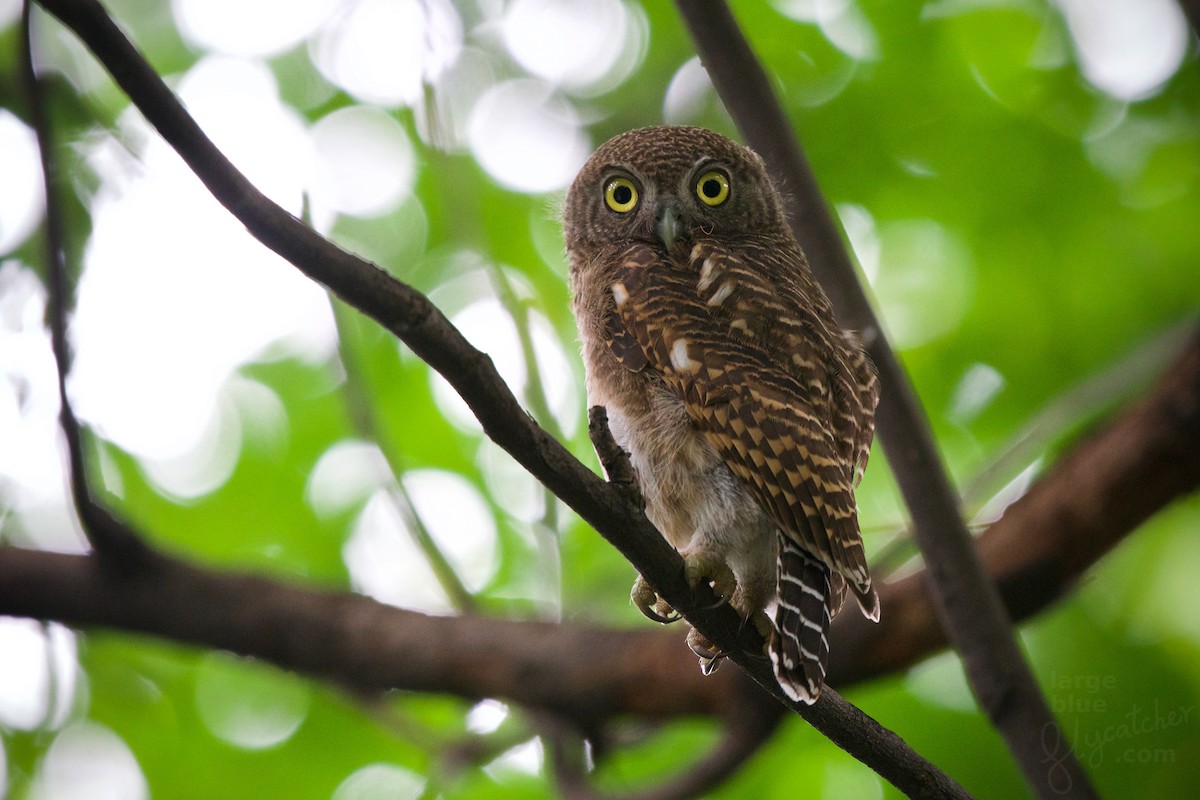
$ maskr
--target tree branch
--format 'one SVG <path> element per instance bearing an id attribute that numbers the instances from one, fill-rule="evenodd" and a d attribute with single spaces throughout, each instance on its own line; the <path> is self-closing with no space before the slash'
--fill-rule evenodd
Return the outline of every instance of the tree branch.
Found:
<path id="1" fill-rule="evenodd" d="M 337 332 L 339 357 L 345 374 L 342 392 L 351 424 L 358 436 L 376 445 L 390 472 L 389 480 L 384 489 L 413 543 L 421 552 L 452 608 L 459 613 L 475 613 L 479 610 L 476 598 L 466 587 L 416 509 L 402 481 L 404 470 L 399 457 L 388 444 L 381 432 L 377 417 L 366 386 L 364 371 L 357 352 L 358 342 L 352 342 L 351 321 L 356 321 L 355 311 L 336 298 L 331 298 Z"/>
<path id="2" fill-rule="evenodd" d="M 38 144 L 45 202 L 44 240 L 47 287 L 47 320 L 51 335 L 52 350 L 57 370 L 57 381 L 60 404 L 60 424 L 67 446 L 69 479 L 76 512 L 86 537 L 96 552 L 127 568 L 136 565 L 146 552 L 145 545 L 137 535 L 105 509 L 92 492 L 88 480 L 83 431 L 69 401 L 65 383 L 71 366 L 71 355 L 67 335 L 67 306 L 71 292 L 67 266 L 62 210 L 54 152 L 54 138 L 42 85 L 35 72 L 32 50 L 32 5 L 26 2 L 22 16 L 21 78 Z"/>
<path id="3" fill-rule="evenodd" d="M 962 488 L 963 504 L 968 514 L 976 513 L 1007 484 L 1053 444 L 1063 432 L 1089 419 L 1095 420 L 1098 414 L 1107 416 L 1166 372 L 1167 367 L 1178 358 L 1195 336 L 1200 318 L 1188 318 L 1164 330 L 1153 334 L 1097 371 L 1088 375 L 1042 406 L 988 461 Z"/>
<path id="4" fill-rule="evenodd" d="M 621 792 L 622 800 L 683 800 L 704 795 L 727 779 L 767 741 L 777 728 L 782 715 L 782 708 L 764 693 L 755 691 L 746 696 L 747 703 L 737 716 L 726 720 L 722 739 L 705 758 L 683 770 L 675 777 L 658 785 L 635 792 Z M 604 800 L 612 796 L 596 790 L 587 779 L 587 769 L 583 761 L 582 742 L 560 727 L 550 731 L 550 762 L 559 791 L 566 800 Z"/>
<path id="5" fill-rule="evenodd" d="M 878 370 L 882 389 L 877 419 L 881 443 L 911 514 L 915 538 L 927 565 L 936 613 L 963 659 L 967 677 L 977 701 L 1006 742 L 1030 786 L 1043 798 L 1094 797 L 1095 792 L 1079 761 L 1069 752 L 1062 763 L 1064 780 L 1051 784 L 1039 735 L 1056 722 L 1020 650 L 996 587 L 988 580 L 958 508 L 958 500 L 938 454 L 923 409 L 901 365 L 888 344 L 861 285 L 838 228 L 765 73 L 723 0 L 677 0 L 678 6 L 713 83 L 748 144 L 760 154 L 787 197 L 792 226 L 822 286 L 828 292 L 843 326 L 862 332 L 864 343 Z"/>
<path id="6" fill-rule="evenodd" d="M 427 298 L 369 262 L 340 250 L 259 192 L 212 143 L 96 0 L 40 0 L 40 4 L 67 25 L 93 52 L 150 123 L 179 154 L 210 191 L 258 240 L 400 338 L 422 359 L 444 376 L 471 408 L 487 434 L 614 545 L 657 588 L 662 596 L 715 644 L 725 650 L 765 688 L 839 745 L 912 797 L 966 797 L 961 788 L 892 733 L 829 690 L 811 707 L 787 702 L 764 661 L 748 654 L 761 648 L 730 607 L 718 607 L 709 587 L 690 588 L 684 578 L 681 558 L 641 514 L 634 514 L 617 494 L 527 416 L 486 355 L 473 348 Z M 490 657 L 478 663 L 492 667 Z"/>
<path id="7" fill-rule="evenodd" d="M 661 628 L 620 631 L 586 625 L 427 616 L 386 606 L 364 597 L 291 587 L 276 580 L 204 569 L 161 557 L 132 580 L 112 573 L 93 558 L 0 548 L 0 614 L 150 634 L 179 642 L 234 652 L 372 693 L 389 688 L 454 694 L 469 698 L 497 697 L 564 716 L 583 729 L 594 729 L 615 718 L 633 716 L 650 721 L 688 715 L 710 715 L 731 721 L 765 697 L 743 672 L 727 669 L 702 678 L 678 632 Z M 978 541 L 1013 618 L 1027 618 L 1064 594 L 1085 569 L 1153 513 L 1200 486 L 1200 328 L 1174 364 L 1143 399 L 1075 447 Z M 879 588 L 891 613 L 874 626 L 853 615 L 841 615 L 834 624 L 829 683 L 840 688 L 903 669 L 945 645 L 945 636 L 934 617 L 924 572 Z"/>
<path id="8" fill-rule="evenodd" d="M 566 715 L 582 726 L 625 714 L 656 720 L 691 714 L 724 716 L 742 702 L 749 681 L 738 670 L 721 670 L 704 679 L 677 632 L 660 628 L 620 631 L 584 625 L 428 616 L 386 606 L 364 597 L 288 586 L 276 580 L 205 569 L 160 556 L 146 575 L 133 582 L 109 573 L 90 558 L 0 547 L 0 614 L 146 633 L 177 641 L 262 658 L 283 667 L 336 680 L 367 692 L 388 688 L 502 698 Z M 1083 571 L 1148 518 L 1174 500 L 1200 488 L 1200 328 L 1175 362 L 1146 396 L 1074 448 L 978 540 L 984 559 L 1014 618 L 1026 619 L 1066 593 Z M 842 614 L 834 624 L 830 684 L 843 687 L 902 670 L 946 644 L 921 572 L 879 588 L 893 612 L 876 625 Z M 590 688 L 583 700 L 573 693 L 581 684 Z"/>
<path id="9" fill-rule="evenodd" d="M 679 636 L 664 637 L 658 628 L 620 631 L 590 626 L 490 619 L 476 616 L 438 617 L 394 608 L 360 595 L 299 587 L 261 576 L 205 569 L 159 553 L 149 568 L 131 577 L 114 574 L 92 557 L 0 547 L 0 613 L 56 621 L 73 626 L 117 629 L 259 658 L 286 669 L 334 681 L 367 694 L 393 689 L 451 694 L 469 698 L 497 697 L 557 713 L 587 728 L 619 712 L 653 720 L 691 714 L 724 716 L 739 701 L 728 680 L 705 680 L 689 656 L 681 660 L 688 666 L 666 682 L 644 682 L 644 676 L 662 674 L 655 660 L 672 651 L 685 651 Z M 612 660 L 611 653 L 621 653 L 620 664 Z"/>

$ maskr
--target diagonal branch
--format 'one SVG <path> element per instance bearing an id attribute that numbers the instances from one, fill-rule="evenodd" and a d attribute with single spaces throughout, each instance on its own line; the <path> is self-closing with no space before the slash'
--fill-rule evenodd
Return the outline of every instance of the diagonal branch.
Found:
<path id="1" fill-rule="evenodd" d="M 447 379 L 477 416 L 486 434 L 573 508 L 654 583 L 659 592 L 717 646 L 738 654 L 732 657 L 781 702 L 786 702 L 765 661 L 749 655 L 748 648 L 758 645 L 730 607 L 718 607 L 709 587 L 693 590 L 684 579 L 681 559 L 641 514 L 634 514 L 618 495 L 527 416 L 486 355 L 473 348 L 427 298 L 369 262 L 340 250 L 259 192 L 212 143 L 96 0 L 40 0 L 40 4 L 67 25 L 99 59 L 132 101 L 214 195 L 262 243 L 389 330 Z M 892 733 L 831 691 L 810 708 L 786 703 L 824 734 L 909 795 L 927 797 L 963 797 L 966 792 Z"/>
<path id="2" fill-rule="evenodd" d="M 132 581 L 113 575 L 93 558 L 0 548 L 0 613 L 141 633 L 264 659 L 282 667 L 338 681 L 371 694 L 385 688 L 502 698 L 559 715 L 586 729 L 626 715 L 654 721 L 684 715 L 711 715 L 731 720 L 758 690 L 740 670 L 724 669 L 705 679 L 675 631 L 659 628 L 618 631 L 594 626 L 475 618 L 437 618 L 385 606 L 367 598 L 292 587 L 279 581 L 200 568 L 164 558 Z M 1142 522 L 1169 503 L 1200 488 L 1200 331 L 1198 327 L 1178 359 L 1145 397 L 1075 447 L 978 541 L 989 569 L 1015 619 L 1027 618 L 1066 593 L 1082 572 Z M 876 626 L 844 614 L 834 623 L 830 683 L 840 688 L 902 670 L 946 644 L 934 615 L 924 572 L 879 588 L 891 612 Z"/>
<path id="3" fill-rule="evenodd" d="M 915 537 L 927 564 L 937 615 L 963 659 L 969 683 L 981 707 L 1003 737 L 1027 780 L 1040 797 L 1091 797 L 1096 794 L 1079 761 L 1069 752 L 1053 780 L 1040 747 L 1041 732 L 1058 726 L 1020 650 L 996 587 L 988 580 L 958 508 L 958 498 L 949 481 L 915 391 L 885 337 L 863 291 L 836 224 L 765 73 L 723 0 L 676 0 L 718 93 L 749 144 L 763 157 L 771 173 L 786 190 L 793 228 L 822 286 L 828 292 L 843 325 L 860 332 L 879 373 L 882 395 L 877 415 L 880 438 L 912 517 Z"/>

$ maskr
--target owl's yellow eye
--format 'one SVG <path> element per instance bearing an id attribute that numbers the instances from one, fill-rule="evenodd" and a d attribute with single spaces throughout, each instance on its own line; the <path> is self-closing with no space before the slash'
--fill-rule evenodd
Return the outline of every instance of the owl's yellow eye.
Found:
<path id="1" fill-rule="evenodd" d="M 638 191 L 635 185 L 631 180 L 621 177 L 615 177 L 608 182 L 605 189 L 605 201 L 608 207 L 614 211 L 624 214 L 634 209 L 638 201 Z"/>
<path id="2" fill-rule="evenodd" d="M 729 179 L 721 170 L 708 170 L 700 176 L 696 183 L 695 188 L 697 196 L 702 203 L 711 207 L 716 207 L 727 201 L 730 192 Z"/>

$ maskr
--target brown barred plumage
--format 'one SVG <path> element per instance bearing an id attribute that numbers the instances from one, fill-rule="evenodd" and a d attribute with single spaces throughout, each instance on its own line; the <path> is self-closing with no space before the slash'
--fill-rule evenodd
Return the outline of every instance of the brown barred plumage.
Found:
<path id="1" fill-rule="evenodd" d="M 576 314 L 583 342 L 590 400 L 607 407 L 614 435 L 629 453 L 647 502 L 647 514 L 684 557 L 690 579 L 708 581 L 771 638 L 770 654 L 781 685 L 794 699 L 814 702 L 821 688 L 828 651 L 826 633 L 848 587 L 867 616 L 877 620 L 879 611 L 860 537 L 854 491 L 869 454 L 878 389 L 873 370 L 855 339 L 837 327 L 829 304 L 786 225 L 777 195 L 755 153 L 715 134 L 698 128 L 662 127 L 624 133 L 602 146 L 584 167 L 568 194 L 565 223 Z M 642 611 L 664 607 L 640 579 L 633 594 Z M 712 660 L 711 645 L 692 635 L 693 648 Z M 762 614 L 774 604 L 774 625 Z"/>

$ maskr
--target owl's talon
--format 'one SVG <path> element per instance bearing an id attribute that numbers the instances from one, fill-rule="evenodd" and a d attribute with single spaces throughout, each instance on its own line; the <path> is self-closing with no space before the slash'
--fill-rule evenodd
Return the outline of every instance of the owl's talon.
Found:
<path id="1" fill-rule="evenodd" d="M 693 589 L 703 581 L 710 584 L 719 601 L 713 607 L 718 607 L 731 600 L 738 587 L 736 579 L 723 556 L 712 550 L 700 549 L 684 555 L 685 578 Z"/>
<path id="2" fill-rule="evenodd" d="M 656 592 L 642 576 L 638 575 L 631 589 L 631 601 L 646 617 L 662 624 L 667 624 L 680 620 L 681 616 L 664 600 Z"/>
<path id="3" fill-rule="evenodd" d="M 702 674 L 706 676 L 711 675 L 719 667 L 721 660 L 725 658 L 727 653 L 717 648 L 702 634 L 694 628 L 689 631 L 686 641 L 689 647 L 699 659 Z"/>

